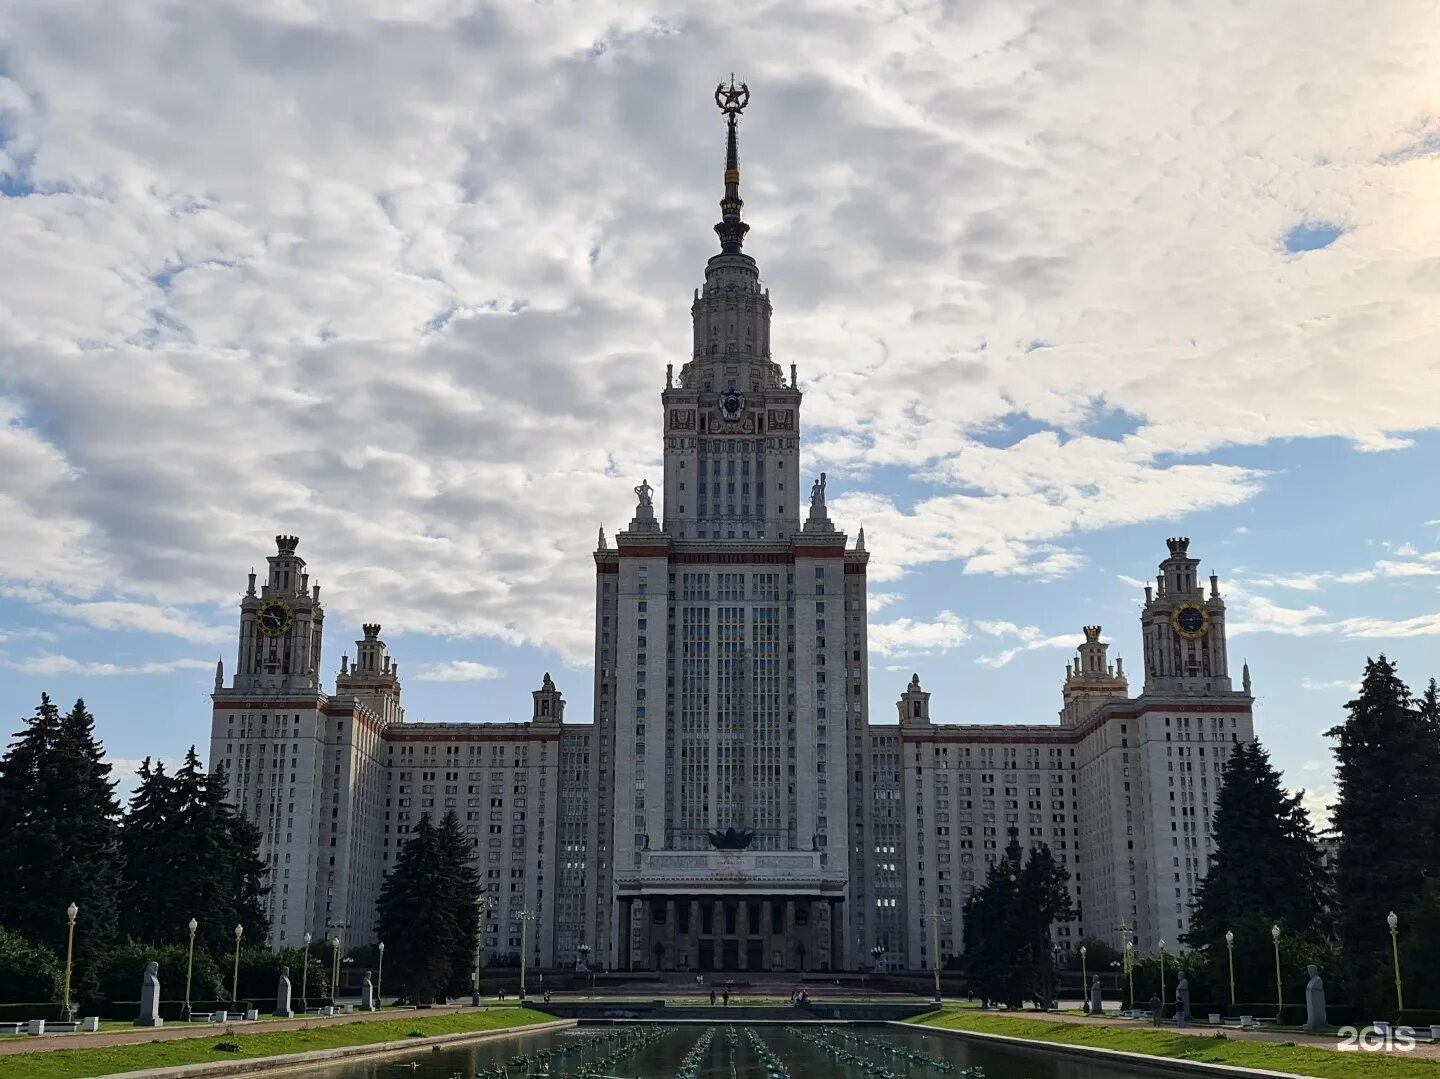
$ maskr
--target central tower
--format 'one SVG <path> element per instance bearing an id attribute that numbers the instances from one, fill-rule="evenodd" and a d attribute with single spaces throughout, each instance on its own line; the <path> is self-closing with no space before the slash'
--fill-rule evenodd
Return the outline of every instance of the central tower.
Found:
<path id="1" fill-rule="evenodd" d="M 740 541 L 785 539 L 796 531 L 798 518 L 799 395 L 792 366 L 789 385 L 771 355 L 771 307 L 768 290 L 762 288 L 755 260 L 742 249 L 749 226 L 743 222 L 738 161 L 738 120 L 750 97 L 747 87 L 717 87 L 716 100 L 727 120 L 727 147 L 721 220 L 715 227 L 722 249 L 707 261 L 704 286 L 695 291 L 692 307 L 692 353 L 674 384 L 672 364 L 663 396 L 665 429 L 664 530 L 678 540 Z"/>
<path id="2" fill-rule="evenodd" d="M 714 93 L 728 129 L 718 252 L 706 262 L 704 286 L 694 294 L 692 352 L 676 377 L 670 364 L 662 394 L 664 443 L 663 508 L 658 516 L 649 483 L 638 485 L 636 514 L 611 549 L 602 534 L 597 552 L 596 725 L 613 752 L 610 819 L 613 862 L 613 962 L 626 967 L 671 970 L 825 970 L 846 965 L 850 864 L 848 747 L 866 730 L 866 552 L 851 548 L 827 516 L 823 475 L 812 484 L 802 518 L 799 472 L 799 394 L 792 365 L 788 382 L 771 356 L 771 304 L 754 259 L 743 250 L 748 227 L 741 216 L 738 127 L 750 90 L 733 79 Z"/>

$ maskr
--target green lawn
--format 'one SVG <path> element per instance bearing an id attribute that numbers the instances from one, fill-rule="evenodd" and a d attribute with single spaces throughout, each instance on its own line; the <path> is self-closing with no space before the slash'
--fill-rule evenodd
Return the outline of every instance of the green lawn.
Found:
<path id="1" fill-rule="evenodd" d="M 79 1048 L 0 1056 L 0 1079 L 78 1079 L 144 1069 L 236 1059 L 254 1058 L 403 1040 L 416 1031 L 427 1036 L 495 1030 L 553 1021 L 551 1016 L 524 1008 L 493 1008 L 482 1013 L 462 1013 L 425 1017 L 413 1013 L 391 1020 L 373 1020 L 266 1033 L 228 1033 L 218 1026 L 212 1036 L 101 1048 Z M 216 1051 L 215 1045 L 229 1041 L 239 1046 L 238 1052 Z"/>
<path id="2" fill-rule="evenodd" d="M 1435 1060 L 1398 1052 L 1338 1052 L 1330 1049 L 1191 1034 L 1137 1026 L 1133 1028 L 1098 1023 L 1091 1025 L 946 1008 L 914 1018 L 908 1022 L 948 1029 L 1002 1035 L 1052 1043 L 1092 1047 L 1210 1063 L 1294 1073 L 1326 1079 L 1437 1079 L 1440 1069 Z"/>

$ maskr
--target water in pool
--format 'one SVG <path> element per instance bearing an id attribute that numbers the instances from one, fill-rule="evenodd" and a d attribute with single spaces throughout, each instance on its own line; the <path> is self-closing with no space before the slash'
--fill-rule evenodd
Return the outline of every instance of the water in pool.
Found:
<path id="1" fill-rule="evenodd" d="M 458 1047 L 319 1068 L 299 1074 L 305 1079 L 535 1079 L 546 1076 L 595 1079 L 777 1079 L 787 1074 L 793 1079 L 1024 1079 L 1151 1079 L 1154 1073 L 1074 1060 L 1043 1052 L 977 1044 L 923 1030 L 888 1027 L 844 1027 L 816 1024 L 789 1026 L 722 1024 L 672 1026 L 637 1024 L 633 1025 L 580 1027 L 565 1031 L 517 1035 Z"/>

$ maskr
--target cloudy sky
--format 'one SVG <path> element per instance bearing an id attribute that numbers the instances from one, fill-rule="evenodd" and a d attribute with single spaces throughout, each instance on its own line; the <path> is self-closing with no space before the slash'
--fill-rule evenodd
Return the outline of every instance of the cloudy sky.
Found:
<path id="1" fill-rule="evenodd" d="M 709 94 L 733 68 L 754 91 L 741 136 L 749 244 L 773 293 L 776 359 L 800 370 L 809 471 L 829 471 L 832 515 L 873 550 L 872 714 L 888 722 L 902 684 L 918 670 L 946 721 L 1053 722 L 1064 661 L 1089 621 L 1139 670 L 1137 600 L 1170 535 L 1183 534 L 1224 584 L 1235 654 L 1254 670 L 1258 729 L 1293 783 L 1323 799 L 1331 779 L 1325 739 L 1369 653 L 1389 652 L 1416 683 L 1440 671 L 1440 136 L 1440 12 L 1434 2 L 1096 3 L 479 3 L 468 0 L 262 0 L 115 4 L 11 0 L 0 11 L 0 698 L 12 730 L 42 692 L 90 701 L 112 754 L 128 761 L 205 741 L 214 660 L 233 658 L 236 599 L 278 532 L 294 532 L 328 600 L 328 675 L 364 620 L 378 620 L 401 666 L 411 719 L 517 719 L 548 668 L 582 719 L 589 711 L 590 556 L 597 525 L 623 525 L 639 478 L 659 476 L 659 389 L 688 347 L 688 303 L 715 242 L 724 130 Z"/>

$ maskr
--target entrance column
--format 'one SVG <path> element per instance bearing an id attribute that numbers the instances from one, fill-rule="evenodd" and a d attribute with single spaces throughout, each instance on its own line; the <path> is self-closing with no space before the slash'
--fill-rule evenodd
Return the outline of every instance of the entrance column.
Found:
<path id="1" fill-rule="evenodd" d="M 739 970 L 744 971 L 748 970 L 749 907 L 750 901 L 748 897 L 742 895 L 737 902 L 737 915 L 736 934 L 738 939 L 737 954 L 737 965 Z"/>
<path id="2" fill-rule="evenodd" d="M 665 900 L 666 922 L 665 930 L 663 937 L 666 949 L 666 958 L 669 964 L 669 969 L 678 970 L 677 936 L 678 932 L 676 920 L 677 914 L 677 901 L 671 896 Z"/>
<path id="3" fill-rule="evenodd" d="M 687 947 L 691 970 L 700 970 L 699 951 L 699 942 L 701 933 L 700 912 L 700 902 L 695 899 L 687 900 L 689 930 L 687 934 Z"/>
<path id="4" fill-rule="evenodd" d="M 725 939 L 724 903 L 722 899 L 717 898 L 712 901 L 712 927 L 714 931 L 714 957 L 713 966 L 716 971 L 723 971 L 727 969 L 724 961 L 725 951 L 724 943 Z"/>
<path id="5" fill-rule="evenodd" d="M 785 902 L 784 915 L 784 965 L 787 970 L 798 965 L 798 953 L 796 947 L 796 906 L 794 898 L 787 898 Z"/>
<path id="6" fill-rule="evenodd" d="M 619 901 L 619 936 L 617 954 L 617 965 L 623 970 L 630 970 L 631 962 L 632 932 L 632 900 L 622 897 Z"/>

